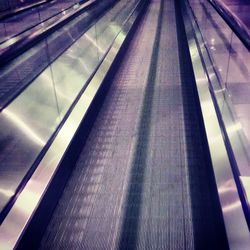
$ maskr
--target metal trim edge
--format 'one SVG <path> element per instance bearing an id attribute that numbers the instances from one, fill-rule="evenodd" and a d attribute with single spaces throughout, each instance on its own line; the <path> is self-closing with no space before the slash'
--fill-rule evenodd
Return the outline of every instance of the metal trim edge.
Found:
<path id="1" fill-rule="evenodd" d="M 201 106 L 202 116 L 204 123 L 210 154 L 218 192 L 221 207 L 227 236 L 230 249 L 249 249 L 250 240 L 248 227 L 235 182 L 229 158 L 224 141 L 223 136 L 209 87 L 209 81 L 202 63 L 202 61 L 197 42 L 195 38 L 195 31 L 192 25 L 192 21 L 195 22 L 187 13 L 187 1 L 182 1 L 182 14 L 189 47 L 189 51 L 193 67 L 195 78 L 199 101 Z M 230 195 L 230 200 L 228 196 L 228 191 Z"/>

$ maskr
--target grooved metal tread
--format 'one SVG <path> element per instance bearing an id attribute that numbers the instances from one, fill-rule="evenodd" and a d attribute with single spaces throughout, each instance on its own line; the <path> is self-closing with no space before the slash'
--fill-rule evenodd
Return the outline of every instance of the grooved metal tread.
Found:
<path id="1" fill-rule="evenodd" d="M 152 0 L 130 44 L 127 52 L 114 78 L 110 89 L 63 194 L 55 211 L 41 243 L 40 249 L 227 249 L 226 238 L 218 203 L 212 171 L 203 136 L 195 94 L 192 70 L 183 41 L 184 37 L 178 36 L 174 1 Z"/>

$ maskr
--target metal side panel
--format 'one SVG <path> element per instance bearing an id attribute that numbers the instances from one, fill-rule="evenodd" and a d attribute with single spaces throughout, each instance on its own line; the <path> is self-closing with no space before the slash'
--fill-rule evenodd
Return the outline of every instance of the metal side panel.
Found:
<path id="1" fill-rule="evenodd" d="M 188 40 L 189 50 L 191 56 L 196 82 L 205 128 L 212 162 L 221 206 L 226 230 L 230 249 L 249 249 L 250 243 L 249 231 L 234 178 L 231 167 L 218 119 L 212 98 L 210 92 L 208 79 L 202 64 L 202 56 L 199 52 L 198 45 L 195 38 L 195 32 L 199 32 L 192 28 L 191 17 L 188 12 L 188 7 L 183 1 L 182 8 L 182 12 L 185 25 L 185 28 Z M 192 22 L 196 22 L 193 19 Z"/>
<path id="2" fill-rule="evenodd" d="M 57 171 L 60 162 L 81 122 L 85 116 L 106 75 L 128 34 L 131 28 L 139 15 L 142 5 L 141 3 L 147 1 L 139 1 L 137 5 L 132 13 L 124 24 L 121 32 L 117 36 L 114 42 L 102 63 L 86 89 L 76 104 L 70 115 L 59 132 L 54 141 L 25 187 L 21 192 L 6 218 L 0 226 L 0 249 L 6 250 L 16 248 L 27 226 L 37 209 L 53 177 Z"/>

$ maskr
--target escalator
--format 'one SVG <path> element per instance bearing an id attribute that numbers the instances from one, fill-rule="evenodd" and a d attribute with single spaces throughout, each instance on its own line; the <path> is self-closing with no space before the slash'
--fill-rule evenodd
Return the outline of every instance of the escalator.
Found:
<path id="1" fill-rule="evenodd" d="M 38 162 L 49 143 L 49 141 L 58 128 L 63 117 L 78 94 L 84 86 L 101 59 L 101 52 L 97 53 L 96 44 L 92 44 L 95 40 L 97 35 L 102 36 L 109 34 L 111 40 L 116 33 L 111 30 L 108 26 L 108 21 L 112 22 L 117 25 L 125 19 L 124 15 L 133 7 L 133 3 L 127 4 L 125 9 L 125 2 L 121 2 L 117 5 L 113 0 L 104 2 L 100 1 L 94 6 L 84 11 L 78 16 L 52 33 L 47 36 L 36 44 L 32 39 L 29 48 L 9 62 L 0 67 L 0 131 L 0 221 L 3 221 L 10 208 L 15 197 L 23 187 L 29 177 L 35 169 Z M 74 74 L 81 72 L 74 79 L 73 84 L 67 77 L 71 67 Z M 102 45 L 105 50 L 108 45 L 109 40 L 105 40 L 106 44 Z M 64 70 L 57 75 L 57 69 L 63 67 Z M 62 94 L 61 88 L 67 91 L 67 96 Z M 87 68 L 81 61 L 88 60 Z M 58 96 L 55 96 L 55 88 Z"/>
<path id="2" fill-rule="evenodd" d="M 72 2 L 68 1 L 55 1 L 47 0 L 45 1 L 41 1 L 40 5 L 31 8 L 21 12 L 21 13 L 15 12 L 10 16 L 5 18 L 0 14 L 0 44 L 9 39 L 25 31 L 33 28 L 43 22 L 45 22 L 49 19 L 63 12 L 65 13 L 76 4 L 81 4 L 87 1 Z M 36 3 L 37 4 L 40 2 Z"/>
<path id="3" fill-rule="evenodd" d="M 210 159 L 192 67 L 185 33 L 180 11 L 177 1 L 151 0 L 133 33 L 130 41 L 119 56 L 114 67 L 105 80 L 108 87 L 107 94 L 100 97 L 91 126 L 90 133 L 79 133 L 77 147 L 69 151 L 75 153 L 75 159 L 67 162 L 69 169 L 73 169 L 60 198 L 53 212 L 45 214 L 46 220 L 50 220 L 43 233 L 42 237 L 35 240 L 29 239 L 20 243 L 20 248 L 59 249 L 228 249 L 228 245 L 212 166 Z"/>

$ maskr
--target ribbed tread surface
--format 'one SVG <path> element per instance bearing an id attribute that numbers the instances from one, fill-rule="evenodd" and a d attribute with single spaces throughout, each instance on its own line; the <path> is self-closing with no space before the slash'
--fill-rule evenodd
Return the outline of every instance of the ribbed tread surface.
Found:
<path id="1" fill-rule="evenodd" d="M 130 44 L 127 52 L 114 78 L 111 86 L 70 179 L 56 209 L 39 248 L 47 249 L 226 249 L 225 234 L 220 215 L 210 166 L 202 135 L 198 109 L 194 96 L 192 71 L 185 54 L 181 57 L 181 50 L 178 42 L 174 1 L 152 0 Z"/>

